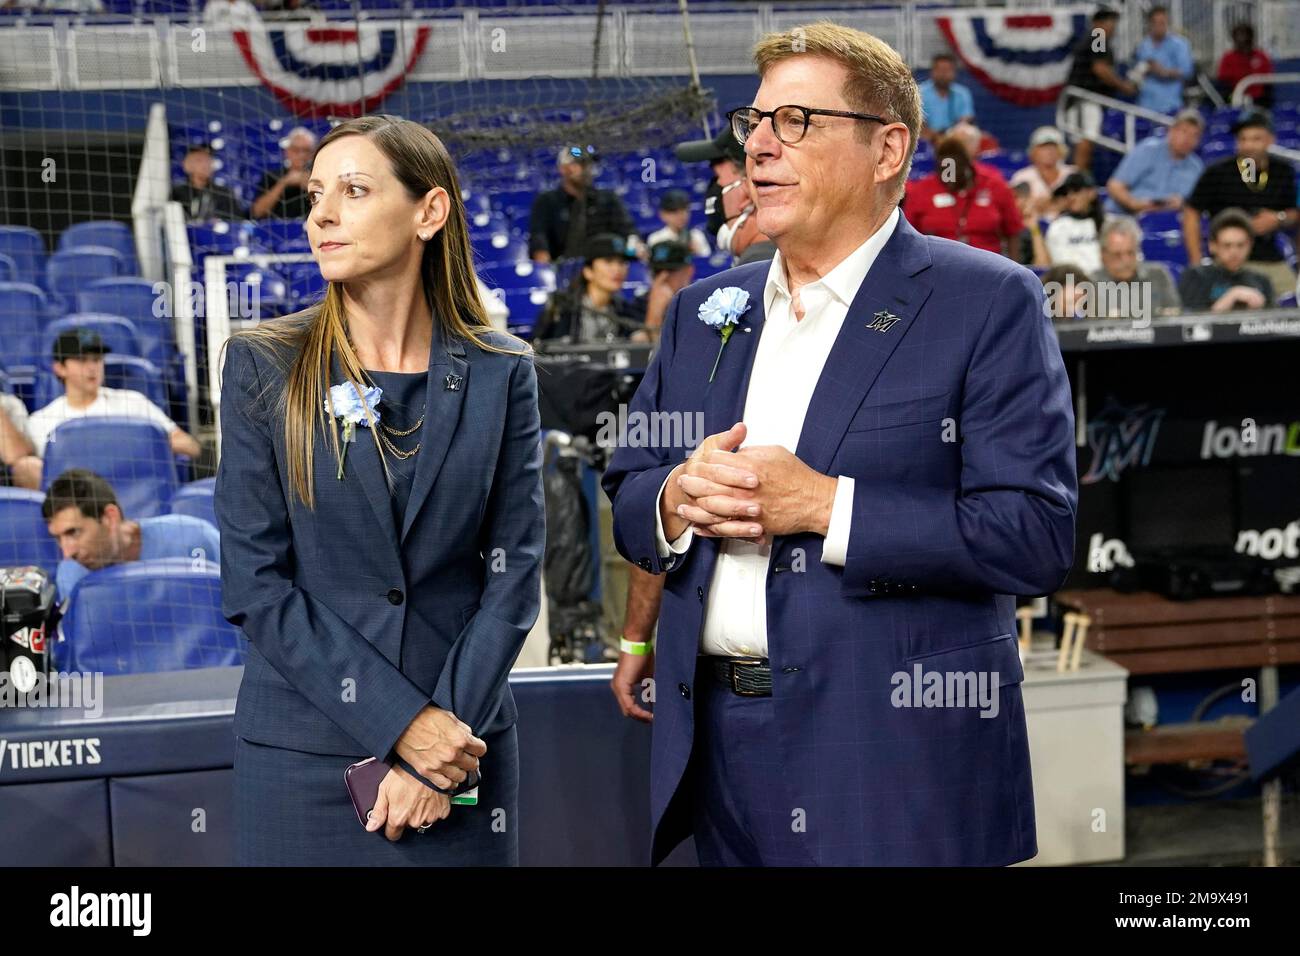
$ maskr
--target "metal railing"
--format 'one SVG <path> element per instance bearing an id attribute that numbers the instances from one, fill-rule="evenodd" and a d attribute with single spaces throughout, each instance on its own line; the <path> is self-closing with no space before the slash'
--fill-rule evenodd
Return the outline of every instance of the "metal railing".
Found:
<path id="1" fill-rule="evenodd" d="M 1137 144 L 1136 119 L 1140 117 L 1160 125 L 1169 126 L 1173 124 L 1173 117 L 1121 100 L 1075 86 L 1067 86 L 1063 90 L 1057 105 L 1056 125 L 1062 132 L 1082 138 L 1089 138 L 1094 142 L 1125 154 Z M 1125 116 L 1124 141 L 1119 140 L 1103 133 L 1087 136 L 1082 127 L 1068 120 L 1070 109 L 1077 102 L 1092 102 L 1103 108 L 1122 112 Z"/>
<path id="2" fill-rule="evenodd" d="M 1237 106 L 1247 105 L 1250 101 L 1245 92 L 1249 88 L 1256 85 L 1264 85 L 1300 82 L 1300 73 L 1296 72 L 1288 73 L 1249 74 L 1235 85 L 1230 98 L 1232 105 Z"/>
<path id="3" fill-rule="evenodd" d="M 1140 117 L 1166 127 L 1173 125 L 1173 116 L 1152 111 L 1128 102 L 1069 85 L 1063 90 L 1057 106 L 1056 121 L 1057 127 L 1066 134 L 1089 139 L 1098 144 L 1126 155 L 1137 143 L 1136 120 Z M 1082 127 L 1069 121 L 1069 109 L 1077 101 L 1096 103 L 1104 109 L 1120 111 L 1125 114 L 1124 141 L 1103 133 L 1087 136 Z M 1275 145 L 1268 150 L 1271 155 L 1296 163 L 1300 163 L 1300 150 Z"/>

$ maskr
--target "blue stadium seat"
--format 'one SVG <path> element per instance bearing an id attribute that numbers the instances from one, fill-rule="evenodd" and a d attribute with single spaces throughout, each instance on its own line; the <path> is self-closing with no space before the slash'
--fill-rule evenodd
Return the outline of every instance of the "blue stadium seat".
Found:
<path id="1" fill-rule="evenodd" d="M 283 275 L 271 269 L 258 266 L 251 262 L 235 262 L 227 265 L 226 280 L 231 299 L 229 306 L 232 317 L 241 314 L 241 306 L 237 296 L 247 296 L 247 308 L 257 311 L 259 319 L 286 314 L 290 306 L 289 284 Z M 255 289 L 257 298 L 255 303 L 252 297 Z"/>
<path id="2" fill-rule="evenodd" d="M 44 367 L 37 367 L 31 374 L 32 381 L 31 388 L 32 401 L 31 406 L 33 410 L 38 410 L 48 405 L 64 393 L 64 389 L 61 381 L 53 371 Z"/>
<path id="3" fill-rule="evenodd" d="M 0 282 L 11 282 L 18 281 L 18 267 L 16 262 L 12 256 L 6 254 L 0 253 Z"/>
<path id="4" fill-rule="evenodd" d="M 467 217 L 472 220 L 476 214 L 485 213 L 489 215 L 492 211 L 491 197 L 486 193 L 473 191 L 466 187 L 462 187 L 462 200 L 464 204 Z"/>
<path id="5" fill-rule="evenodd" d="M 490 287 L 499 287 L 505 289 L 532 288 L 545 283 L 545 279 L 539 279 L 540 272 L 531 260 L 495 260 L 480 262 L 477 269 L 480 278 Z"/>
<path id="6" fill-rule="evenodd" d="M 151 422 L 115 416 L 72 419 L 58 426 L 52 434 L 44 455 L 43 486 L 47 488 L 58 475 L 70 468 L 87 468 L 102 476 L 114 488 L 126 517 L 131 519 L 167 513 L 178 482 L 177 467 L 166 432 Z"/>
<path id="7" fill-rule="evenodd" d="M 55 644 L 55 662 L 60 670 L 118 675 L 241 665 L 244 658 L 241 635 L 222 615 L 220 570 L 217 564 L 183 558 L 124 563 L 88 573 L 75 587 L 69 609 L 60 626 L 61 640 Z"/>
<path id="8" fill-rule="evenodd" d="M 111 248 L 118 252 L 121 256 L 125 265 L 125 274 L 138 274 L 138 266 L 135 250 L 134 238 L 129 227 L 121 222 L 109 220 L 76 223 L 64 230 L 59 239 L 57 250 L 65 251 L 89 247 L 96 248 Z"/>
<path id="9" fill-rule="evenodd" d="M 548 299 L 551 292 L 542 288 L 518 288 L 499 291 L 509 311 L 509 326 L 512 330 L 519 329 L 524 336 L 530 332 Z"/>
<path id="10" fill-rule="evenodd" d="M 171 307 L 162 294 L 154 292 L 154 284 L 148 280 L 135 277 L 119 277 L 95 281 L 86 289 L 78 292 L 76 306 L 79 312 L 102 313 L 121 316 L 131 321 L 135 326 L 140 347 L 140 354 L 164 370 L 180 360 L 175 344 L 174 321 L 168 312 Z M 183 388 L 183 362 L 179 385 Z"/>
<path id="11" fill-rule="evenodd" d="M 41 511 L 44 496 L 41 492 L 25 489 L 0 487 L 0 567 L 38 565 L 53 575 L 61 556 L 58 546 L 49 532 Z"/>
<path id="12" fill-rule="evenodd" d="M 155 310 L 166 313 L 166 299 L 162 290 L 155 291 L 155 284 L 149 280 L 136 277 L 116 277 L 97 280 L 78 292 L 76 299 L 76 308 L 82 312 L 100 312 L 123 316 L 136 324 L 138 331 L 149 320 L 156 322 L 167 334 L 167 339 L 171 339 L 171 321 L 166 314 L 156 315 Z"/>
<path id="13" fill-rule="evenodd" d="M 1142 242 L 1142 249 L 1143 257 L 1148 260 L 1162 262 L 1166 264 L 1186 264 L 1187 258 L 1181 230 L 1155 233 L 1145 233 Z"/>
<path id="14" fill-rule="evenodd" d="M 44 288 L 45 274 L 46 250 L 44 242 L 39 232 L 33 228 L 22 226 L 0 225 L 0 252 L 12 258 L 17 269 L 15 281 L 27 282 Z"/>
<path id="15" fill-rule="evenodd" d="M 702 256 L 692 257 L 695 269 L 693 282 L 712 276 L 728 268 L 727 261 L 729 257 L 716 255 L 711 257 Z"/>
<path id="16" fill-rule="evenodd" d="M 294 263 L 277 263 L 278 267 L 288 284 L 288 311 L 297 311 L 320 300 L 327 289 L 327 283 L 321 274 L 319 266 L 314 262 L 298 262 Z"/>
<path id="17" fill-rule="evenodd" d="M 43 333 L 41 347 L 45 366 L 52 364 L 54 342 L 60 334 L 78 328 L 84 328 L 96 331 L 112 353 L 141 356 L 142 350 L 137 329 L 132 321 L 120 316 L 101 313 L 75 313 L 47 324 Z"/>
<path id="18" fill-rule="evenodd" d="M 137 391 L 144 395 L 164 412 L 169 412 L 169 399 L 162 373 L 154 363 L 146 359 L 134 356 L 110 353 L 104 357 L 105 371 L 104 383 L 107 387 Z"/>
<path id="19" fill-rule="evenodd" d="M 526 222 L 529 216 L 533 202 L 538 190 L 532 189 L 504 189 L 495 191 L 491 194 L 492 206 L 495 210 L 500 211 L 507 219 L 521 219 Z"/>
<path id="20" fill-rule="evenodd" d="M 42 362 L 42 330 L 48 310 L 47 296 L 38 286 L 24 282 L 0 282 L 0 340 L 3 344 L 3 353 L 5 365 L 35 365 Z"/>
<path id="21" fill-rule="evenodd" d="M 1143 234 L 1158 233 L 1181 230 L 1181 212 L 1177 210 L 1158 210 L 1141 213 L 1138 217 L 1138 222 Z"/>
<path id="22" fill-rule="evenodd" d="M 265 219 L 258 221 L 256 238 L 264 245 L 272 251 L 280 253 L 303 252 L 310 252 L 310 244 L 306 233 L 304 220 Z"/>
<path id="23" fill-rule="evenodd" d="M 190 243 L 192 257 L 196 265 L 200 264 L 208 254 L 223 255 L 231 255 L 241 242 L 241 234 L 239 228 L 232 228 L 230 223 L 222 221 L 211 223 L 192 223 L 187 225 L 187 231 Z"/>
<path id="24" fill-rule="evenodd" d="M 171 513 L 188 515 L 206 520 L 215 526 L 218 524 L 214 508 L 215 478 L 206 478 L 181 485 L 173 497 L 171 505 Z"/>
<path id="25" fill-rule="evenodd" d="M 46 286 L 50 293 L 60 298 L 62 307 L 68 309 L 80 289 L 92 281 L 126 274 L 126 265 L 124 259 L 116 250 L 106 247 L 79 247 L 75 249 L 59 251 L 50 256 L 46 264 Z"/>

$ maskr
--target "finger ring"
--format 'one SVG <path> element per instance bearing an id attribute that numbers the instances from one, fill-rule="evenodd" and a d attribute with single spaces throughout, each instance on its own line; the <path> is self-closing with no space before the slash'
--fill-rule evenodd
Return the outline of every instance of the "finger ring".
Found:
<path id="1" fill-rule="evenodd" d="M 432 826 L 432 822 L 427 822 L 422 825 L 418 827 L 418 832 L 423 833 L 427 831 Z"/>

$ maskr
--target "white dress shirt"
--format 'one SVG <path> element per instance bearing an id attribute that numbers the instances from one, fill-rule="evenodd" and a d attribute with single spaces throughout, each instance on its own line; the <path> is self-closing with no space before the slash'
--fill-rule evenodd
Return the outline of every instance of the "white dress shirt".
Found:
<path id="1" fill-rule="evenodd" d="M 764 291 L 764 319 L 755 353 L 742 420 L 747 425 L 746 445 L 780 445 L 795 454 L 810 400 L 852 302 L 871 267 L 897 225 L 899 213 L 896 207 L 881 228 L 821 278 L 798 289 L 804 316 L 800 321 L 795 317 L 780 251 L 772 259 Z M 766 581 L 771 552 L 770 539 L 763 545 L 739 539 L 722 539 L 708 594 L 700 643 L 700 653 L 725 656 L 767 657 Z M 842 567 L 845 562 L 850 529 L 854 482 L 851 477 L 839 476 L 821 561 Z M 661 559 L 686 553 L 694 536 L 691 527 L 670 544 L 665 538 L 661 517 L 656 507 L 657 545 Z"/>

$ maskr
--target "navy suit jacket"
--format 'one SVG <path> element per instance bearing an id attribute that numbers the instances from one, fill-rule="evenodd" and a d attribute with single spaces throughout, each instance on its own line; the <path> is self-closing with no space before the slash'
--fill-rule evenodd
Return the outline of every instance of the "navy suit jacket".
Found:
<path id="1" fill-rule="evenodd" d="M 279 397 L 288 357 L 272 357 L 237 336 L 228 345 L 220 412 L 223 444 L 214 503 L 223 538 L 222 613 L 248 637 L 247 661 L 236 709 L 235 732 L 252 741 L 312 753 L 387 757 L 406 726 L 429 703 L 452 711 L 481 737 L 511 726 L 518 715 L 506 678 L 539 611 L 544 525 L 536 377 L 531 354 L 490 352 L 435 337 L 430 354 L 425 422 L 404 524 L 398 529 L 373 436 L 362 426 L 346 455 L 342 481 L 328 436 L 317 426 L 314 451 L 315 509 L 308 509 L 290 492 L 281 417 L 270 413 Z M 332 383 L 344 382 L 335 356 Z M 460 376 L 459 388 L 447 389 L 448 375 Z"/>
<path id="2" fill-rule="evenodd" d="M 1077 491 L 1071 397 L 1058 343 L 1043 307 L 1044 291 L 1032 272 L 1002 257 L 916 232 L 902 217 L 852 302 L 811 400 L 795 454 L 817 472 L 856 479 L 847 560 L 843 568 L 821 563 L 823 537 L 809 533 L 775 537 L 766 580 L 767 623 L 775 713 L 792 827 L 803 828 L 810 862 L 825 864 L 1006 864 L 1035 856 L 1036 842 L 1028 748 L 1019 683 L 1024 679 L 1015 638 L 1015 595 L 1047 594 L 1061 585 L 1072 562 Z M 652 861 L 658 863 L 691 829 L 686 768 L 692 747 L 694 663 L 719 542 L 697 536 L 684 556 L 660 560 L 655 542 L 655 508 L 660 486 L 689 449 L 619 447 L 604 480 L 613 503 L 615 540 L 622 555 L 652 573 L 668 572 L 658 631 L 652 755 Z M 628 412 L 703 412 L 703 435 L 723 432 L 742 417 L 755 347 L 763 330 L 764 288 L 770 262 L 731 269 L 683 289 L 669 307 L 659 350 Z M 896 707 L 894 674 L 913 674 L 997 673 L 997 716 L 981 717 L 976 707 Z M 714 290 L 729 285 L 748 290 L 750 304 L 709 382 L 720 336 L 697 318 L 697 309 Z"/>

